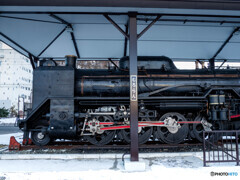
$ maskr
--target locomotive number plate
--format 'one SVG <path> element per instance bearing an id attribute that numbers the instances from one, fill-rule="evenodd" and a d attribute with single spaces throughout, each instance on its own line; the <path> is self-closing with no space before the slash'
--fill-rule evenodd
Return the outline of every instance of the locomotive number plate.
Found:
<path id="1" fill-rule="evenodd" d="M 137 101 L 138 99 L 137 83 L 137 75 L 131 75 L 130 78 L 130 86 L 131 84 L 130 91 L 130 97 L 131 101 Z"/>

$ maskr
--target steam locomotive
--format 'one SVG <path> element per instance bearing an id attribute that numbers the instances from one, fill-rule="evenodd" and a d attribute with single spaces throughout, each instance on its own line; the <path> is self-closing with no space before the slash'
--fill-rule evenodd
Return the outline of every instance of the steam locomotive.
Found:
<path id="1" fill-rule="evenodd" d="M 66 61 L 65 66 L 59 66 L 52 60 L 41 60 L 39 67 L 34 70 L 33 77 L 33 109 L 26 119 L 19 122 L 19 126 L 27 137 L 31 132 L 31 138 L 34 144 L 43 146 L 56 139 L 76 139 L 80 141 L 86 141 L 92 144 L 101 146 L 109 143 L 113 141 L 119 141 L 130 143 L 130 131 L 129 64 L 129 57 L 120 58 L 119 66 L 107 69 L 76 69 L 76 56 L 66 56 Z M 239 70 L 233 69 L 216 69 L 212 70 L 207 68 L 192 70 L 180 70 L 176 68 L 172 60 L 165 56 L 153 57 L 150 56 L 146 57 L 138 57 L 138 98 L 139 110 L 138 129 L 139 145 L 151 141 L 159 141 L 163 143 L 174 144 L 182 143 L 188 139 L 203 140 L 203 131 L 235 129 L 240 129 L 240 108 L 239 104 L 240 96 L 240 77 Z"/>

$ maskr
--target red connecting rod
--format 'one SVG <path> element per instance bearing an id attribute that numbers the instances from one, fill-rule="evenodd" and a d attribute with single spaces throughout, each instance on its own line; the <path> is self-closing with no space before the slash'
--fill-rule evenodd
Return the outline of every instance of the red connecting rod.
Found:
<path id="1" fill-rule="evenodd" d="M 164 122 L 156 121 L 141 121 L 143 122 L 138 122 L 138 127 L 156 126 L 163 125 L 164 125 Z M 125 129 L 129 129 L 130 127 L 130 125 L 121 125 L 117 126 L 113 126 L 103 127 L 99 129 L 101 130 L 114 130 Z M 181 124 L 198 124 L 202 122 L 199 121 L 182 121 L 177 123 Z M 114 125 L 114 122 L 100 122 L 100 125 Z"/>

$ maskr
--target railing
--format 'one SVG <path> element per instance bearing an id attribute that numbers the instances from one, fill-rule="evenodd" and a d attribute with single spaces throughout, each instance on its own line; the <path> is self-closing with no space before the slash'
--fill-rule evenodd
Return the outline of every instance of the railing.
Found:
<path id="1" fill-rule="evenodd" d="M 240 131 L 238 130 L 234 130 L 224 131 L 216 130 L 218 131 L 213 131 L 203 132 L 203 162 L 205 167 L 207 163 L 228 162 L 236 162 L 237 165 L 239 165 L 240 160 L 239 153 L 240 155 L 239 148 L 239 141 Z"/>

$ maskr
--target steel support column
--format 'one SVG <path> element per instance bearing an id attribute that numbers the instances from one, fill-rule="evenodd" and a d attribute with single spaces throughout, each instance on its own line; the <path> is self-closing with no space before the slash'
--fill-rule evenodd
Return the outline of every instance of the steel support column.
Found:
<path id="1" fill-rule="evenodd" d="M 131 146 L 130 144 L 131 161 L 138 161 L 139 157 L 138 156 L 138 91 L 137 89 L 138 85 L 138 81 L 137 74 L 138 76 L 137 61 L 137 22 L 136 18 L 137 14 L 138 13 L 133 12 L 129 13 L 129 58 L 130 86 L 130 126 Z"/>

